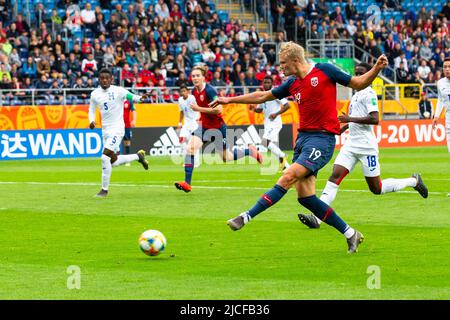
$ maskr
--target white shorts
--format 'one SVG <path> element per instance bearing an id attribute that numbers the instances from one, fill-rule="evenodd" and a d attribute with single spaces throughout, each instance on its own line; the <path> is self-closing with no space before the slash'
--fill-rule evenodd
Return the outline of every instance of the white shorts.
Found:
<path id="1" fill-rule="evenodd" d="M 107 149 L 117 153 L 118 152 L 120 151 L 120 146 L 124 135 L 124 131 L 118 130 L 116 131 L 107 131 L 102 133 L 103 141 L 103 145 L 104 149 Z"/>
<path id="2" fill-rule="evenodd" d="M 352 171 L 358 161 L 360 161 L 362 165 L 363 171 L 365 177 L 375 177 L 380 176 L 381 171 L 380 168 L 378 153 L 375 151 L 371 154 L 358 154 L 351 151 L 347 149 L 343 148 L 339 153 L 335 160 L 334 164 L 342 166 L 346 168 L 350 172 Z"/>
<path id="3" fill-rule="evenodd" d="M 279 132 L 281 131 L 282 127 L 280 126 L 268 126 L 264 128 L 264 130 L 263 139 L 270 140 L 268 141 L 274 142 L 278 142 L 279 140 Z"/>
<path id="4" fill-rule="evenodd" d="M 179 136 L 180 138 L 184 138 L 187 140 L 189 140 L 192 135 L 192 134 L 198 127 L 198 123 L 196 122 L 192 123 L 185 123 L 180 130 Z"/>

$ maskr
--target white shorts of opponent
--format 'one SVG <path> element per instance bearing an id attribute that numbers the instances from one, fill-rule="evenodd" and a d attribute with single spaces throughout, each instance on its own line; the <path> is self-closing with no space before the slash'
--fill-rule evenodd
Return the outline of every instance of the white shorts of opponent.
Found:
<path id="1" fill-rule="evenodd" d="M 182 127 L 180 130 L 179 136 L 180 138 L 184 138 L 184 140 L 189 141 L 190 137 L 191 139 L 192 134 L 198 127 L 198 123 L 196 122 L 186 122 Z"/>
<path id="2" fill-rule="evenodd" d="M 120 148 L 124 134 L 124 130 L 117 129 L 115 130 L 111 130 L 103 131 L 102 133 L 103 143 L 103 147 L 116 153 L 120 151 Z"/>
<path id="3" fill-rule="evenodd" d="M 364 154 L 358 153 L 343 147 L 336 158 L 334 164 L 342 166 L 346 168 L 350 172 L 352 171 L 358 161 L 362 163 L 363 172 L 365 177 L 373 177 L 380 176 L 381 171 L 379 162 L 378 151 L 373 149 L 373 152 L 364 152 Z"/>
<path id="4" fill-rule="evenodd" d="M 264 129 L 263 139 L 265 139 L 275 143 L 279 142 L 279 132 L 281 131 L 282 127 L 280 126 L 265 126 Z"/>

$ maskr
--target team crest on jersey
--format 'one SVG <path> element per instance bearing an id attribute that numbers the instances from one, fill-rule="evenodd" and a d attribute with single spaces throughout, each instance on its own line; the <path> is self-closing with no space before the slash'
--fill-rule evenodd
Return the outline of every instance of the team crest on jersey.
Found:
<path id="1" fill-rule="evenodd" d="M 311 85 L 314 87 L 316 87 L 319 83 L 318 77 L 314 77 L 312 78 L 311 79 Z"/>
<path id="2" fill-rule="evenodd" d="M 200 95 L 200 99 L 203 103 L 204 99 L 204 96 L 202 95 Z"/>

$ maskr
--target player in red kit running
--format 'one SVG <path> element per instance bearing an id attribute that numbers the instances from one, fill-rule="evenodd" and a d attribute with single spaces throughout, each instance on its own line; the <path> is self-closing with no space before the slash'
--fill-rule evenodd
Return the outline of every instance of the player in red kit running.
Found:
<path id="1" fill-rule="evenodd" d="M 124 154 L 130 154 L 130 150 L 132 135 L 132 128 L 134 128 L 136 124 L 137 117 L 137 113 L 133 102 L 131 101 L 126 100 L 125 102 L 124 100 L 124 115 L 125 133 L 123 138 Z M 124 165 L 129 167 L 130 162 Z"/>
<path id="2" fill-rule="evenodd" d="M 364 239 L 362 234 L 348 225 L 325 203 L 316 197 L 316 176 L 319 170 L 327 164 L 332 157 L 335 146 L 335 135 L 340 134 L 340 126 L 337 115 L 336 100 L 337 90 L 336 83 L 358 90 L 368 87 L 388 62 L 386 56 L 381 55 L 372 69 L 363 75 L 353 77 L 343 72 L 329 63 L 311 64 L 306 60 L 303 47 L 293 42 L 289 42 L 282 45 L 279 54 L 281 67 L 287 79 L 278 87 L 269 91 L 256 92 L 232 98 L 219 98 L 209 105 L 213 108 L 222 104 L 235 103 L 259 104 L 268 101 L 293 96 L 298 104 L 300 119 L 299 131 L 294 151 L 293 164 L 286 170 L 273 188 L 264 194 L 252 208 L 229 220 L 228 224 L 232 230 L 239 230 L 253 218 L 279 201 L 291 187 L 296 186 L 298 202 L 309 210 L 321 220 L 334 227 L 347 238 L 348 253 L 353 253 L 357 251 L 359 245 Z"/>
<path id="3" fill-rule="evenodd" d="M 191 77 L 194 85 L 193 94 L 197 103 L 191 103 L 191 109 L 200 113 L 199 127 L 192 133 L 192 138 L 190 139 L 187 147 L 184 167 L 185 169 L 185 180 L 181 182 L 176 182 L 175 187 L 186 192 L 192 191 L 191 183 L 194 166 L 194 156 L 198 150 L 202 147 L 203 143 L 211 141 L 211 137 L 218 138 L 222 141 L 222 158 L 224 162 L 237 160 L 245 156 L 251 156 L 256 159 L 259 163 L 262 163 L 262 156 L 254 146 L 250 146 L 246 149 L 239 149 L 235 148 L 234 152 L 230 152 L 227 148 L 226 133 L 227 127 L 221 114 L 222 109 L 221 106 L 214 108 L 210 108 L 208 104 L 215 100 L 219 96 L 215 88 L 206 83 L 205 77 L 207 72 L 207 67 L 197 66 L 192 69 Z"/>

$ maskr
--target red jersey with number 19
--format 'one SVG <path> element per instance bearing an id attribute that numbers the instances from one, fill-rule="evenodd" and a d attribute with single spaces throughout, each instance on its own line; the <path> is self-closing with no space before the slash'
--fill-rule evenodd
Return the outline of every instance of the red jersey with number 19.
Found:
<path id="1" fill-rule="evenodd" d="M 314 65 L 308 74 L 302 80 L 295 76 L 291 76 L 280 85 L 272 90 L 272 94 L 278 99 L 293 96 L 298 104 L 300 118 L 299 131 L 326 131 L 335 134 L 340 134 L 340 125 L 338 120 L 336 98 L 337 93 L 336 86 L 337 82 L 347 87 L 351 79 L 350 75 L 345 73 L 333 65 L 328 63 L 319 63 Z"/>
<path id="2" fill-rule="evenodd" d="M 200 93 L 195 87 L 193 93 L 197 104 L 201 107 L 205 108 L 209 108 L 208 104 L 216 99 L 218 95 L 216 89 L 207 83 L 205 87 Z M 224 122 L 223 118 L 221 114 L 211 114 L 201 113 L 200 118 L 201 126 L 206 129 L 217 129 L 221 128 L 221 127 Z"/>

